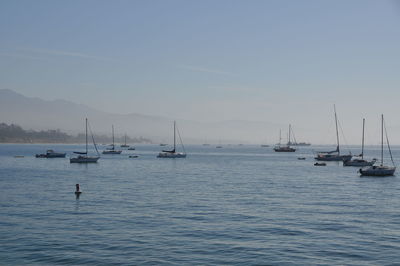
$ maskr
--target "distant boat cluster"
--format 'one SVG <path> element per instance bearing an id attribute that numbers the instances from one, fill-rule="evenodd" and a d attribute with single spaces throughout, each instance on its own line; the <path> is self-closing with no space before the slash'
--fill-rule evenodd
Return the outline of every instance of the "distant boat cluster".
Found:
<path id="1" fill-rule="evenodd" d="M 322 151 L 316 152 L 314 159 L 318 161 L 313 165 L 318 166 L 326 166 L 326 161 L 339 161 L 343 162 L 343 166 L 352 166 L 361 167 L 358 172 L 363 176 L 387 176 L 394 175 L 396 168 L 393 159 L 385 127 L 383 115 L 381 117 L 381 157 L 380 164 L 376 165 L 377 159 L 374 158 L 370 160 L 364 159 L 364 141 L 365 119 L 363 119 L 362 130 L 362 135 L 361 154 L 354 156 L 350 153 L 346 154 L 341 153 L 338 130 L 338 119 L 335 106 L 334 107 L 334 113 L 337 145 L 335 150 L 331 151 Z M 79 156 L 70 158 L 70 163 L 97 163 L 100 158 L 100 154 L 89 126 L 87 117 L 85 120 L 85 134 L 86 140 L 85 151 L 73 152 Z M 173 145 L 172 149 L 166 150 L 162 150 L 157 156 L 157 158 L 186 158 L 187 155 L 178 129 L 175 120 L 173 126 Z M 279 143 L 273 147 L 273 151 L 282 153 L 291 152 L 297 152 L 293 146 L 309 146 L 312 144 L 303 142 L 297 143 L 296 140 L 292 141 L 291 137 L 295 138 L 291 125 L 289 125 L 288 140 L 286 144 L 281 144 L 281 130 L 279 133 Z M 36 154 L 36 158 L 65 158 L 67 154 L 48 149 L 44 154 Z M 114 126 L 112 126 L 112 144 L 101 153 L 107 155 L 114 155 L 121 154 L 122 150 L 117 149 L 114 140 Z M 384 141 L 384 134 L 386 137 L 386 141 L 393 166 L 384 165 L 383 159 Z M 93 156 L 89 156 L 89 151 L 88 147 L 89 131 L 97 155 Z M 136 150 L 133 146 L 128 145 L 126 141 L 127 137 L 125 133 L 125 143 L 119 146 L 128 150 Z M 179 141 L 182 151 L 177 151 L 177 136 L 179 137 Z M 129 158 L 138 158 L 138 155 L 129 155 Z M 306 160 L 306 157 L 298 157 L 297 160 Z M 214 148 L 223 148 L 221 143 Z M 262 144 L 261 147 L 270 147 L 266 144 Z M 160 146 L 168 146 L 164 143 L 161 143 Z M 209 146 L 209 144 L 203 144 L 203 146 Z"/>

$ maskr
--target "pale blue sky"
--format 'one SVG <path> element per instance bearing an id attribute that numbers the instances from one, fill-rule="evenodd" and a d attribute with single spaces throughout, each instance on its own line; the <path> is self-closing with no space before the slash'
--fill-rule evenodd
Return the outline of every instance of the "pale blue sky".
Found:
<path id="1" fill-rule="evenodd" d="M 400 81 L 400 3 L 395 1 L 222 1 L 40 1 L 4 1 L 0 1 L 0 88 L 9 88 L 26 95 L 49 99 L 62 98 L 111 112 L 163 115 L 175 118 L 208 121 L 239 119 L 291 123 L 310 131 L 332 126 L 332 104 L 336 103 L 346 131 L 352 131 L 358 138 L 362 116 L 372 120 L 375 125 L 380 113 L 385 113 L 388 123 L 400 127 L 400 122 L 397 118 Z"/>

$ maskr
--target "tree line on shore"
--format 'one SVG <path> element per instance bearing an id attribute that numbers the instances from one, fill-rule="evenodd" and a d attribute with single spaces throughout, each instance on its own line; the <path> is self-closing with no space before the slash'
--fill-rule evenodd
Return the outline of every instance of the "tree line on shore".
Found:
<path id="1" fill-rule="evenodd" d="M 74 136 L 63 132 L 58 129 L 54 130 L 43 130 L 39 131 L 31 130 L 24 130 L 20 125 L 12 124 L 0 123 L 0 143 L 68 143 L 85 143 L 85 133 L 80 133 Z M 136 137 L 132 138 L 127 135 L 126 140 L 127 144 L 140 143 L 152 143 L 152 140 L 142 137 Z M 97 143 L 108 143 L 112 142 L 112 137 L 105 135 L 94 135 L 94 138 Z M 123 137 L 116 137 L 115 140 L 118 143 L 124 143 L 126 137 L 122 136 Z"/>

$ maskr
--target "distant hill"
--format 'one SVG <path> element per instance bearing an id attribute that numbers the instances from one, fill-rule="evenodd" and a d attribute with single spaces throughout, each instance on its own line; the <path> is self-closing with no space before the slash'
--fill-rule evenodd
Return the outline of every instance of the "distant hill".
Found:
<path id="1" fill-rule="evenodd" d="M 92 128 L 95 134 L 104 135 L 104 134 L 111 135 L 111 125 L 114 124 L 116 137 L 120 137 L 126 133 L 131 137 L 138 137 L 142 136 L 157 142 L 162 142 L 171 143 L 172 139 L 172 121 L 175 119 L 159 116 L 152 116 L 134 113 L 130 114 L 113 114 L 104 112 L 84 105 L 62 100 L 47 101 L 43 99 L 28 97 L 7 89 L 0 89 L 0 122 L 17 124 L 26 129 L 39 130 L 50 130 L 57 129 L 68 134 L 74 134 L 83 133 L 85 124 L 83 118 L 88 117 Z M 277 142 L 276 136 L 280 125 L 263 122 L 241 121 L 224 121 L 216 123 L 205 123 L 201 122 L 184 120 L 178 121 L 178 125 L 185 143 L 216 143 L 220 141 L 223 143 L 234 142 L 250 143 L 248 142 L 265 143 L 267 139 L 271 142 Z"/>
<path id="2" fill-rule="evenodd" d="M 0 123 L 0 143 L 84 143 L 86 139 L 85 134 L 80 133 L 80 134 L 72 136 L 58 130 L 43 130 L 39 131 L 31 130 L 25 130 L 18 125 L 12 124 Z M 127 143 L 131 144 L 138 143 L 151 143 L 151 140 L 142 137 L 138 138 L 131 138 L 127 137 Z M 97 142 L 106 143 L 112 143 L 112 138 L 108 136 L 98 135 L 93 136 Z M 116 139 L 116 142 L 122 143 L 125 140 L 121 137 Z"/>

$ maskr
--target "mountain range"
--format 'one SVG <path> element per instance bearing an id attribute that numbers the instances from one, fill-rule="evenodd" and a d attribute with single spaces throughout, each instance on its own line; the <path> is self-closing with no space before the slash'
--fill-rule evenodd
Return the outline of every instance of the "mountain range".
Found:
<path id="1" fill-rule="evenodd" d="M 151 139 L 156 142 L 164 142 L 168 143 L 172 142 L 173 131 L 172 126 L 173 118 L 158 116 L 152 116 L 138 113 L 122 114 L 114 114 L 95 109 L 85 105 L 79 104 L 64 100 L 55 100 L 49 101 L 38 98 L 28 97 L 8 89 L 0 89 L 0 122 L 17 124 L 21 126 L 25 129 L 39 130 L 58 129 L 69 134 L 75 134 L 84 132 L 84 119 L 88 117 L 92 130 L 97 134 L 106 134 L 111 135 L 111 125 L 114 125 L 116 136 L 121 136 L 125 134 L 132 137 L 137 137 L 142 136 Z M 204 122 L 185 120 L 176 120 L 184 143 L 257 143 L 276 142 L 278 129 L 283 126 L 272 123 L 265 122 L 236 120 L 238 121 Z"/>

